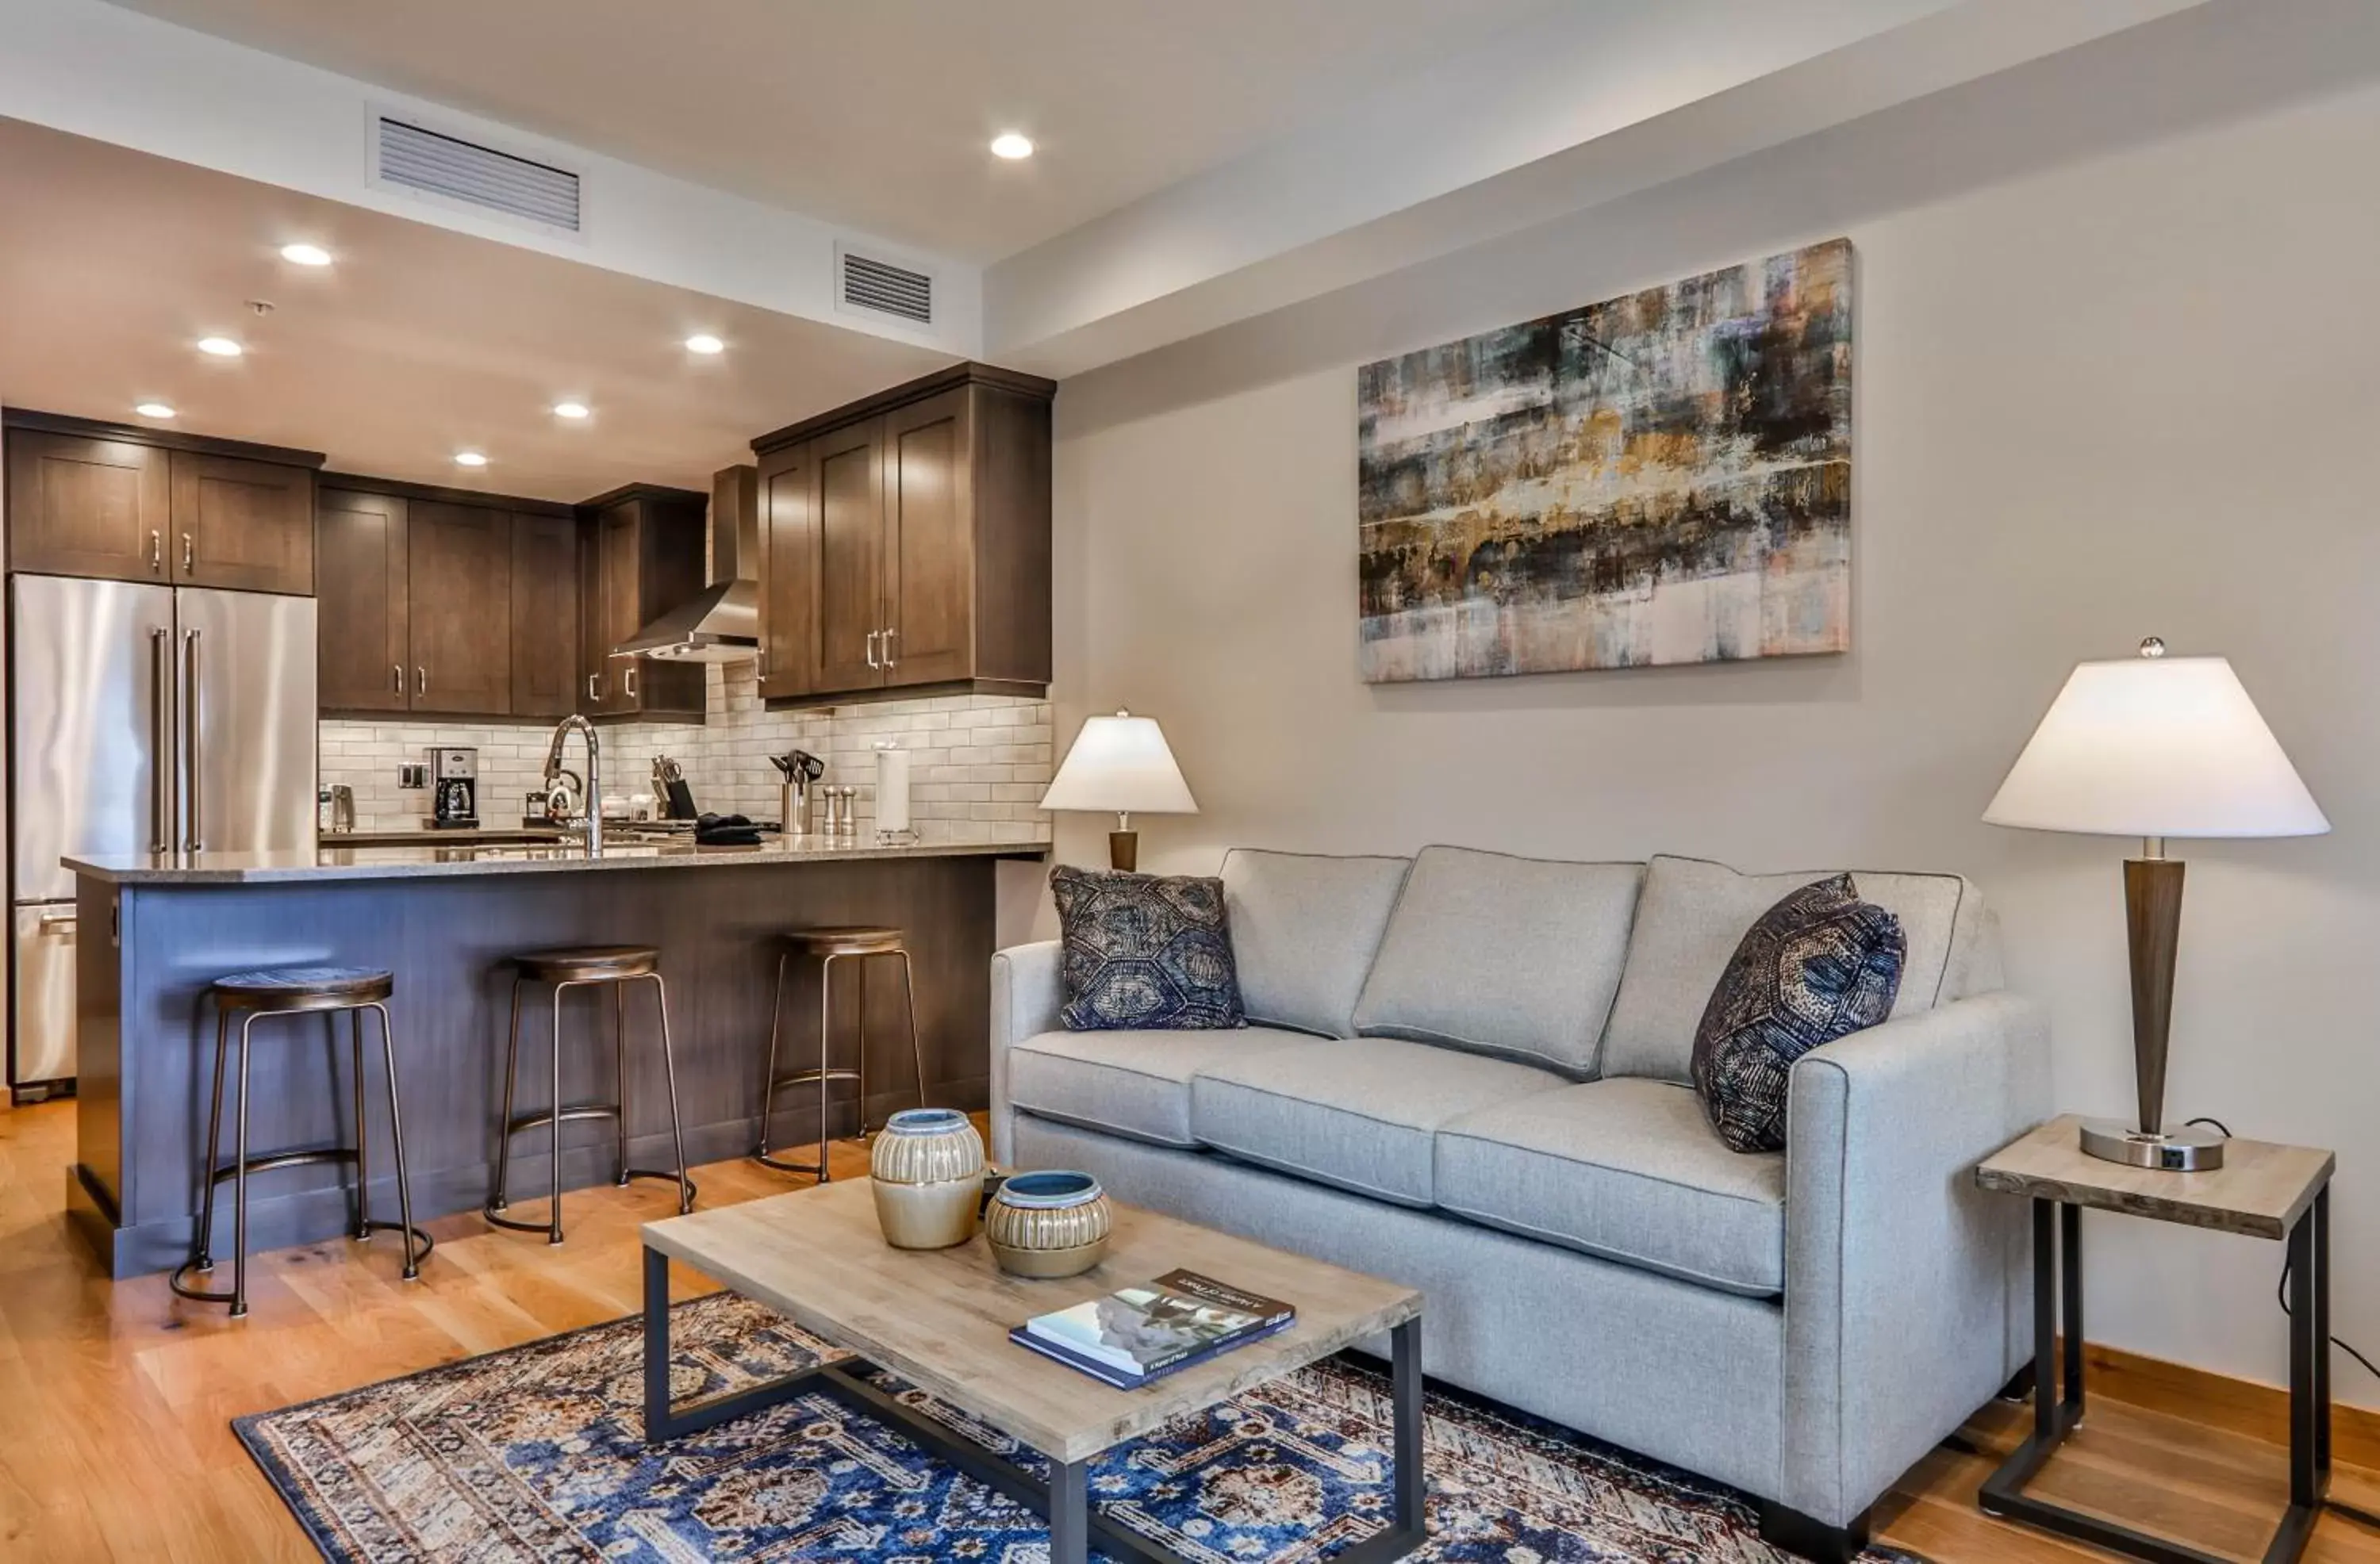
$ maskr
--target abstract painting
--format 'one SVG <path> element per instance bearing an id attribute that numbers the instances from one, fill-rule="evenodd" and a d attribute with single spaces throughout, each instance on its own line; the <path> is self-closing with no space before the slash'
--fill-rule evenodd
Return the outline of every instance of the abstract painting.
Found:
<path id="1" fill-rule="evenodd" d="M 1851 245 L 1838 239 L 1365 366 L 1359 372 L 1360 661 L 1365 679 L 1383 683 L 1712 661 L 1846 651 L 1850 634 L 1852 312 Z"/>

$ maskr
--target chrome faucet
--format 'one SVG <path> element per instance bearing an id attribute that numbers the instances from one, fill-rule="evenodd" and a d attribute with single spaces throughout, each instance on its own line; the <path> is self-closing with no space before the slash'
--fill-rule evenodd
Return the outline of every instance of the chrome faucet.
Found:
<path id="1" fill-rule="evenodd" d="M 583 734 L 587 756 L 587 767 L 582 804 L 589 856 L 601 857 L 602 849 L 602 797 L 600 776 L 600 746 L 596 727 L 583 715 L 575 713 L 561 720 L 552 734 L 542 775 L 550 792 L 559 781 L 563 772 L 562 758 L 566 738 L 574 730 Z"/>

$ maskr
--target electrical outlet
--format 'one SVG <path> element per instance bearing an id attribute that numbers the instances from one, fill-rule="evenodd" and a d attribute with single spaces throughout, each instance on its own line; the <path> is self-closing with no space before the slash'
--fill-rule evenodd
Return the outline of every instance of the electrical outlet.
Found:
<path id="1" fill-rule="evenodd" d="M 401 763 L 399 769 L 399 789 L 424 790 L 428 784 L 428 767 L 426 763 Z"/>

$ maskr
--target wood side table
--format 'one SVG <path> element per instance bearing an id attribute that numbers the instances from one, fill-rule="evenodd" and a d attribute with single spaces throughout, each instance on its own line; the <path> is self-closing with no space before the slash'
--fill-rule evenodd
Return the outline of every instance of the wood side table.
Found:
<path id="1" fill-rule="evenodd" d="M 2031 1197 L 2034 1227 L 2034 1432 L 1980 1488 L 1981 1509 L 2154 1564 L 2226 1564 L 2219 1556 L 2025 1495 L 2024 1488 L 2084 1416 L 2083 1332 L 2080 1215 L 2087 1207 L 2286 1243 L 2289 1270 L 2290 1501 L 2264 1556 L 2265 1564 L 2290 1564 L 2301 1555 L 2321 1509 L 2331 1473 L 2328 1188 L 2336 1162 L 2330 1151 L 2232 1138 L 2227 1143 L 2224 1167 L 2208 1172 L 2172 1172 L 2130 1167 L 2088 1156 L 2080 1148 L 2080 1117 L 2068 1114 L 2039 1127 L 1979 1164 L 1975 1177 L 1981 1189 Z M 2058 1394 L 2057 1340 L 2064 1335 L 2064 1392 Z"/>

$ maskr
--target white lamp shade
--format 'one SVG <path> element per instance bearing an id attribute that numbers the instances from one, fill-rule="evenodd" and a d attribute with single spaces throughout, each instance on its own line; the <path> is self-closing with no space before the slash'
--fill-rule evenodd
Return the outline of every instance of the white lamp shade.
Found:
<path id="1" fill-rule="evenodd" d="M 2225 658 L 2155 657 L 2082 662 L 2074 670 L 2016 761 L 1983 818 L 1991 824 L 2027 829 L 2143 837 L 2278 837 L 2325 833 L 2327 822 Z"/>
<path id="2" fill-rule="evenodd" d="M 1156 720 L 1120 712 L 1087 718 L 1039 806 L 1046 810 L 1132 813 L 1196 813 L 1197 806 Z"/>

